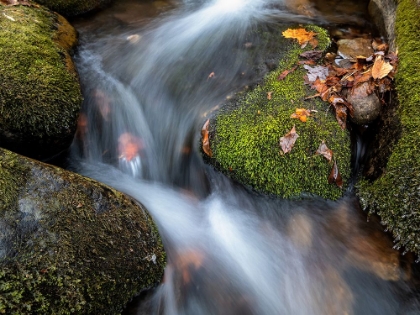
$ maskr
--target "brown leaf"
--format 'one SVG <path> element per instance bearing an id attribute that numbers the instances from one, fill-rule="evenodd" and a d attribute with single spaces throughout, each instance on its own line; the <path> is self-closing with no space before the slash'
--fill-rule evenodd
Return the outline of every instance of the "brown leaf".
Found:
<path id="1" fill-rule="evenodd" d="M 297 68 L 297 66 L 294 66 L 294 67 L 289 70 L 290 69 L 285 70 L 278 76 L 277 80 L 281 81 L 282 80 L 290 73 L 296 70 Z"/>
<path id="2" fill-rule="evenodd" d="M 305 122 L 307 121 L 307 117 L 310 116 L 310 111 L 303 108 L 297 108 L 294 113 L 289 117 L 292 118 L 296 118 L 303 122 Z"/>
<path id="3" fill-rule="evenodd" d="M 372 72 L 370 67 L 368 70 L 362 73 L 360 73 L 356 74 L 354 80 L 353 85 L 356 86 L 361 83 L 363 83 L 369 81 L 372 77 Z"/>
<path id="4" fill-rule="evenodd" d="M 270 100 L 272 99 L 273 91 L 269 91 L 268 93 L 267 91 L 267 99 Z"/>
<path id="5" fill-rule="evenodd" d="M 381 79 L 388 75 L 388 74 L 393 68 L 393 66 L 388 62 L 384 60 L 382 56 L 378 55 L 377 54 L 374 64 L 372 68 L 372 77 L 375 79 Z"/>
<path id="6" fill-rule="evenodd" d="M 209 136 L 209 123 L 210 123 L 209 119 L 207 119 L 203 126 L 201 131 L 202 139 L 202 148 L 206 155 L 207 155 L 210 157 L 212 157 L 212 151 L 210 147 Z"/>
<path id="7" fill-rule="evenodd" d="M 307 51 L 300 54 L 301 57 L 312 60 L 317 60 L 321 58 L 323 53 L 323 51 L 319 50 L 310 50 L 312 51 Z"/>
<path id="8" fill-rule="evenodd" d="M 353 112 L 354 110 L 352 104 L 350 103 L 340 96 L 334 95 L 332 95 L 329 99 L 330 104 L 331 104 L 336 108 L 338 104 L 342 104 L 343 105 L 348 109 L 350 116 L 353 116 Z"/>
<path id="9" fill-rule="evenodd" d="M 285 154 L 291 151 L 296 141 L 296 140 L 299 136 L 296 132 L 295 128 L 295 124 L 292 129 L 284 136 L 280 138 L 280 142 L 279 143 L 282 150 L 284 154 Z"/>
<path id="10" fill-rule="evenodd" d="M 325 143 L 325 141 L 323 140 L 316 152 L 315 154 L 318 154 L 323 156 L 329 161 L 331 161 L 333 153 L 333 151 L 329 149 Z"/>
<path id="11" fill-rule="evenodd" d="M 305 45 L 313 39 L 317 34 L 317 33 L 300 28 L 301 29 L 288 29 L 282 33 L 285 38 L 292 38 L 297 40 L 300 45 Z M 316 44 L 315 43 L 311 43 L 312 47 L 316 47 L 312 44 Z"/>
<path id="12" fill-rule="evenodd" d="M 119 157 L 120 159 L 124 159 L 128 161 L 132 161 L 131 160 L 139 155 L 144 146 L 142 140 L 139 138 L 135 136 L 130 133 L 126 132 L 126 133 L 121 134 L 118 139 L 118 145 Z"/>
<path id="13" fill-rule="evenodd" d="M 343 182 L 342 177 L 338 169 L 338 167 L 336 161 L 334 161 L 334 164 L 329 176 L 328 179 L 329 184 L 333 184 L 334 183 L 340 188 L 344 187 L 343 186 Z"/>
<path id="14" fill-rule="evenodd" d="M 341 103 L 337 103 L 335 106 L 336 118 L 339 124 L 343 130 L 346 128 L 347 114 L 347 107 Z"/>

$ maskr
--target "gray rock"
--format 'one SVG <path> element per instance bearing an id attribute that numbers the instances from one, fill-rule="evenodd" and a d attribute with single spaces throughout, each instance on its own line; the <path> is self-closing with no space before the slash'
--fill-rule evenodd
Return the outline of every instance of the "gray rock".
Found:
<path id="1" fill-rule="evenodd" d="M 371 40 L 363 38 L 356 38 L 354 39 L 342 39 L 337 41 L 338 49 L 338 53 L 342 58 L 347 59 L 355 59 L 356 57 L 361 55 L 367 58 L 375 52 L 371 46 Z"/>
<path id="2" fill-rule="evenodd" d="M 379 99 L 375 93 L 370 93 L 369 89 L 370 89 L 368 82 L 365 82 L 352 91 L 354 92 L 347 96 L 347 100 L 353 105 L 354 110 L 353 117 L 350 118 L 354 123 L 362 125 L 367 124 L 371 122 L 377 118 L 380 113 L 381 107 L 382 106 Z"/>
<path id="3" fill-rule="evenodd" d="M 389 45 L 390 51 L 396 51 L 395 36 L 395 22 L 396 16 L 397 0 L 371 0 L 369 3 L 368 10 L 371 17 L 373 21 L 376 25 L 383 36 L 386 37 L 386 40 Z"/>

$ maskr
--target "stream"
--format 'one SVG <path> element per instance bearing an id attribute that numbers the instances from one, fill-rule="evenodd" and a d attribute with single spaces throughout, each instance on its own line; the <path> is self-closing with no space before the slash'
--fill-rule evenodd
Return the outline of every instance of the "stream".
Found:
<path id="1" fill-rule="evenodd" d="M 411 254 L 404 255 L 393 248 L 392 240 L 374 215 L 368 221 L 350 191 L 342 200 L 336 202 L 319 199 L 292 201 L 259 195 L 236 184 L 203 163 L 199 149 L 200 129 L 207 116 L 230 95 L 249 82 L 254 75 L 247 64 L 253 50 L 246 47 L 249 41 L 259 49 L 258 29 L 282 22 L 304 23 L 314 21 L 328 25 L 348 16 L 356 24 L 364 23 L 365 16 L 337 10 L 320 15 L 313 5 L 313 14 L 293 9 L 300 7 L 273 0 L 190 0 L 166 2 L 158 1 L 151 2 L 130 0 L 116 3 L 108 9 L 73 21 L 80 34 L 80 46 L 76 57 L 85 99 L 71 155 L 71 168 L 82 174 L 92 177 L 132 196 L 146 206 L 157 224 L 167 253 L 167 266 L 162 284 L 152 290 L 142 293 L 127 306 L 123 314 L 192 314 L 306 314 L 310 315 L 341 314 L 420 314 L 418 271 Z M 341 1 L 324 1 L 324 8 L 330 9 Z M 352 10 L 365 1 L 355 1 Z M 216 74 L 218 80 L 208 80 Z"/>

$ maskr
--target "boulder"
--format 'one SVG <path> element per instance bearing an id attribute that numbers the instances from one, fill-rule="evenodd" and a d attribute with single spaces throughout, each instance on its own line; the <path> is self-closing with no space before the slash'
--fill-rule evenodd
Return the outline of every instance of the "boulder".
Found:
<path id="1" fill-rule="evenodd" d="M 36 0 L 36 2 L 47 7 L 52 10 L 67 17 L 71 17 L 82 14 L 87 13 L 93 10 L 98 9 L 110 3 L 112 0 Z"/>
<path id="2" fill-rule="evenodd" d="M 305 85 L 303 77 L 307 72 L 301 65 L 281 80 L 277 79 L 284 71 L 293 69 L 298 62 L 302 48 L 292 40 L 283 38 L 279 29 L 269 41 L 278 45 L 276 49 L 281 51 L 282 57 L 277 68 L 266 75 L 259 84 L 239 93 L 231 100 L 227 102 L 210 122 L 210 144 L 213 156 L 205 159 L 224 173 L 237 181 L 258 191 L 288 198 L 294 198 L 309 195 L 318 195 L 328 199 L 339 199 L 343 194 L 344 189 L 329 183 L 328 179 L 334 163 L 315 153 L 323 141 L 333 152 L 333 160 L 336 161 L 346 188 L 350 174 L 350 139 L 348 131 L 341 129 L 330 106 L 317 98 L 304 99 L 316 93 Z M 278 141 L 294 127 L 299 136 L 290 153 L 283 154 Z M 324 50 L 331 44 L 326 31 L 318 27 L 310 27 L 317 35 L 319 43 L 318 49 Z M 306 122 L 290 118 L 297 108 L 304 108 L 312 111 Z M 310 46 L 303 50 L 312 50 Z"/>
<path id="3" fill-rule="evenodd" d="M 82 99 L 81 90 L 77 74 L 70 54 L 77 42 L 77 34 L 73 27 L 62 17 L 44 8 L 31 6 L 6 6 L 0 5 L 0 27 L 2 31 L 0 35 L 0 141 L 2 147 L 34 158 L 41 159 L 51 156 L 65 149 L 71 144 L 76 128 L 77 116 L 81 106 Z"/>
<path id="4" fill-rule="evenodd" d="M 382 35 L 385 37 L 386 41 L 389 45 L 390 51 L 396 51 L 395 32 L 395 20 L 396 16 L 397 0 L 369 0 L 368 10 L 369 14 Z"/>
<path id="5" fill-rule="evenodd" d="M 355 123 L 361 125 L 370 123 L 374 121 L 378 116 L 382 108 L 381 102 L 378 97 L 371 89 L 371 84 L 368 82 L 364 82 L 356 88 L 352 90 L 347 97 L 348 102 L 352 103 L 353 109 L 353 115 L 350 119 Z"/>
<path id="6" fill-rule="evenodd" d="M 0 314 L 120 314 L 124 306 L 132 297 L 143 289 L 152 287 L 161 280 L 165 263 L 165 256 L 160 238 L 151 217 L 141 205 L 131 198 L 105 185 L 71 172 L 24 157 L 0 148 Z"/>

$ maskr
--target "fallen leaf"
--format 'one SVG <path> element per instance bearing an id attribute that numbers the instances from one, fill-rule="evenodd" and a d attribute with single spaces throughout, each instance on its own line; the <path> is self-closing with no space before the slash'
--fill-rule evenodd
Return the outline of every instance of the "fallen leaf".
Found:
<path id="1" fill-rule="evenodd" d="M 210 123 L 209 119 L 207 119 L 203 126 L 201 131 L 202 139 L 202 148 L 206 155 L 207 155 L 210 157 L 212 157 L 212 151 L 210 147 L 209 138 L 209 123 Z"/>
<path id="2" fill-rule="evenodd" d="M 384 60 L 382 56 L 378 55 L 377 55 L 374 63 L 372 69 L 372 77 L 375 79 L 381 79 L 388 75 L 388 74 L 393 68 L 393 66 L 388 62 Z"/>
<path id="3" fill-rule="evenodd" d="M 128 161 L 130 161 L 134 158 L 139 155 L 141 149 L 143 149 L 143 144 L 140 138 L 139 138 L 135 136 L 130 133 L 126 132 L 121 135 L 118 139 L 118 145 L 119 157 L 120 159 L 124 159 Z"/>
<path id="4" fill-rule="evenodd" d="M 299 136 L 296 132 L 295 128 L 295 124 L 292 129 L 284 136 L 280 138 L 280 142 L 279 143 L 282 150 L 284 154 L 285 154 L 291 151 L 296 141 L 296 140 Z"/>
<path id="5" fill-rule="evenodd" d="M 285 38 L 292 38 L 297 40 L 300 45 L 305 45 L 313 39 L 317 34 L 317 33 L 300 28 L 301 29 L 288 29 L 282 33 Z M 317 46 L 317 42 L 312 42 L 311 44 L 314 48 L 314 44 L 316 44 Z"/>
<path id="6" fill-rule="evenodd" d="M 335 95 L 331 95 L 328 101 L 336 108 L 338 104 L 342 104 L 343 105 L 348 109 L 350 116 L 353 116 L 353 112 L 354 110 L 352 104 L 347 101 L 343 98 L 339 96 Z"/>
<path id="7" fill-rule="evenodd" d="M 334 164 L 329 176 L 328 179 L 329 184 L 333 184 L 334 183 L 340 188 L 344 187 L 343 186 L 343 182 L 342 177 L 338 169 L 338 167 L 336 161 L 334 161 Z"/>
<path id="8" fill-rule="evenodd" d="M 336 119 L 343 130 L 346 128 L 347 114 L 347 107 L 341 103 L 338 103 L 334 106 L 336 114 Z"/>
<path id="9" fill-rule="evenodd" d="M 333 153 L 333 151 L 329 149 L 325 143 L 325 141 L 323 140 L 316 152 L 315 154 L 324 156 L 328 161 L 331 161 Z"/>
<path id="10" fill-rule="evenodd" d="M 307 121 L 307 117 L 310 116 L 310 110 L 307 110 L 303 108 L 297 108 L 294 113 L 289 117 L 292 118 L 296 118 L 303 122 L 305 122 Z"/>
<path id="11" fill-rule="evenodd" d="M 211 72 L 208 76 L 208 80 L 210 78 L 214 78 L 215 77 L 215 73 L 213 72 Z"/>
<path id="12" fill-rule="evenodd" d="M 321 58 L 323 53 L 323 51 L 319 50 L 310 50 L 312 51 L 307 51 L 300 54 L 301 57 L 312 60 L 317 60 Z"/>
<path id="13" fill-rule="evenodd" d="M 289 70 L 290 69 L 285 70 L 278 76 L 277 80 L 281 81 L 282 80 L 290 73 L 296 70 L 297 68 L 297 66 L 294 66 L 294 67 Z"/>
<path id="14" fill-rule="evenodd" d="M 311 67 L 307 65 L 302 66 L 307 70 L 308 70 L 308 74 L 307 75 L 310 82 L 314 82 L 318 77 L 321 80 L 325 80 L 328 75 L 328 68 L 323 66 L 319 66 Z"/>
<path id="15" fill-rule="evenodd" d="M 273 91 L 269 91 L 268 93 L 267 91 L 267 99 L 270 100 L 272 99 Z"/>

